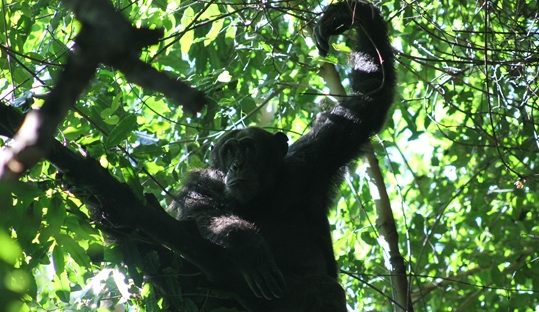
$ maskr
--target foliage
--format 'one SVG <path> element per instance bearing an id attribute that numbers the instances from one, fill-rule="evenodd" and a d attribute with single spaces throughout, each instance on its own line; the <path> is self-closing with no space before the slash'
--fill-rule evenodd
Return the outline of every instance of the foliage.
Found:
<path id="1" fill-rule="evenodd" d="M 397 51 L 399 82 L 395 111 L 384 132 L 373 141 L 382 164 L 400 235 L 400 248 L 409 266 L 412 296 L 418 311 L 535 311 L 539 305 L 538 227 L 536 223 L 539 138 L 538 55 L 539 36 L 537 3 L 504 0 L 468 2 L 455 0 L 421 3 L 393 0 L 384 2 L 381 8 L 392 24 L 393 43 Z M 187 115 L 166 99 L 126 82 L 120 74 L 101 66 L 93 83 L 64 121 L 57 138 L 71 148 L 99 160 L 103 166 L 132 187 L 153 193 L 166 204 L 188 170 L 206 165 L 211 142 L 225 130 L 254 124 L 284 131 L 295 140 L 332 98 L 321 96 L 325 89 L 316 71 L 321 62 L 314 48 L 309 26 L 322 7 L 317 1 L 282 2 L 115 0 L 113 4 L 138 25 L 164 28 L 166 37 L 140 57 L 205 91 L 214 104 L 197 116 Z M 89 220 L 88 209 L 66 189 L 60 187 L 58 171 L 46 161 L 33 168 L 20 184 L 0 184 L 0 306 L 8 311 L 29 310 L 108 310 L 117 305 L 144 310 L 159 310 L 170 297 L 184 302 L 186 311 L 196 311 L 181 290 L 162 299 L 149 283 L 138 281 L 137 272 L 129 271 L 122 260 L 139 256 L 120 253 Z M 0 98 L 24 110 L 39 106 L 53 83 L 80 27 L 60 1 L 28 0 L 4 0 L 0 12 Z M 335 244 L 351 311 L 389 311 L 391 287 L 383 259 L 384 247 L 378 244 L 372 196 L 363 162 L 349 170 L 331 217 Z M 339 54 L 338 63 L 346 60 Z M 336 48 L 346 50 L 341 43 Z"/>

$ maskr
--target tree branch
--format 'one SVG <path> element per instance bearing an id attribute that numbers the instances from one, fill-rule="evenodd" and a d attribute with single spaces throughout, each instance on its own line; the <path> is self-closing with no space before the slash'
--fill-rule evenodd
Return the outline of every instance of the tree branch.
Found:
<path id="1" fill-rule="evenodd" d="M 48 159 L 63 172 L 71 184 L 77 187 L 69 190 L 92 208 L 95 220 L 107 228 L 126 233 L 134 231 L 139 231 L 156 245 L 164 246 L 177 253 L 199 267 L 210 280 L 224 280 L 228 274 L 234 274 L 224 255 L 224 250 L 217 247 L 201 237 L 195 224 L 190 221 L 179 221 L 168 215 L 154 197 L 147 196 L 143 198 L 132 191 L 127 184 L 119 182 L 104 168 L 95 160 L 91 158 L 85 158 L 63 146 L 60 142 L 52 140 Z M 16 109 L 0 103 L 0 135 L 10 137 L 14 135 L 17 128 L 24 118 Z M 225 259 L 222 261 L 215 261 L 215 259 Z"/>
<path id="2" fill-rule="evenodd" d="M 203 93 L 178 80 L 173 79 L 157 71 L 138 59 L 141 49 L 149 45 L 157 43 L 163 32 L 159 30 L 141 29 L 134 28 L 107 0 L 64 0 L 65 4 L 74 11 L 76 16 L 82 23 L 81 31 L 76 38 L 77 47 L 69 54 L 67 63 L 56 84 L 46 98 L 42 108 L 33 111 L 27 115 L 26 119 L 14 138 L 11 148 L 0 151 L 0 180 L 17 179 L 27 170 L 48 154 L 57 128 L 77 99 L 92 79 L 100 63 L 110 65 L 124 72 L 129 80 L 151 89 L 162 92 L 181 104 L 187 110 L 193 112 L 199 111 L 206 102 Z"/>

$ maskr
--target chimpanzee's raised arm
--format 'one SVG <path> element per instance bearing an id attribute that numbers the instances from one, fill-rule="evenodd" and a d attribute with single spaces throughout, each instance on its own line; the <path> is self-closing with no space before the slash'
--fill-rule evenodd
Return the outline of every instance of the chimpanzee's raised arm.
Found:
<path id="1" fill-rule="evenodd" d="M 358 33 L 358 46 L 349 58 L 352 68 L 351 78 L 353 93 L 341 99 L 340 104 L 330 111 L 320 115 L 314 123 L 312 130 L 291 146 L 287 158 L 296 162 L 303 162 L 304 166 L 318 173 L 324 173 L 332 174 L 339 168 L 359 155 L 361 146 L 368 141 L 369 137 L 380 130 L 393 100 L 396 77 L 393 66 L 394 58 L 391 46 L 388 39 L 386 23 L 380 14 L 380 11 L 371 4 L 354 1 L 348 1 L 330 5 L 325 12 L 315 28 L 315 35 L 321 55 L 326 55 L 329 49 L 329 38 L 352 28 L 356 29 Z"/>

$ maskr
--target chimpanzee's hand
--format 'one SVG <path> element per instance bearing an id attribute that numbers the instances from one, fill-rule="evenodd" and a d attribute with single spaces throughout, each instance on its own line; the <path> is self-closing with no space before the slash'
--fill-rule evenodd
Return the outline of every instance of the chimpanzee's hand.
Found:
<path id="1" fill-rule="evenodd" d="M 272 253 L 264 239 L 251 239 L 249 243 L 243 244 L 232 249 L 233 253 L 233 260 L 239 268 L 242 275 L 248 286 L 256 297 L 271 300 L 281 298 L 284 293 L 286 285 L 283 275 L 277 266 Z"/>
<path id="2" fill-rule="evenodd" d="M 316 44 L 322 56 L 327 56 L 329 49 L 329 38 L 332 36 L 341 34 L 352 27 L 357 22 L 361 20 L 367 23 L 373 19 L 375 14 L 375 9 L 372 4 L 359 1 L 341 1 L 343 2 L 335 3 L 328 7 L 314 28 L 314 33 Z"/>
<path id="3" fill-rule="evenodd" d="M 329 50 L 329 38 L 334 35 L 340 34 L 350 27 L 353 21 L 351 17 L 349 5 L 348 3 L 343 2 L 331 6 L 326 10 L 314 28 L 314 34 L 317 46 L 322 56 L 327 55 Z M 345 25 L 346 22 L 350 25 Z"/>

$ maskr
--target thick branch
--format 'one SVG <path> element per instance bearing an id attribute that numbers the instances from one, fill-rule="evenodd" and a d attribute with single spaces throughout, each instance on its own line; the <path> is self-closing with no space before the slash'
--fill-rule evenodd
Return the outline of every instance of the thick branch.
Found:
<path id="1" fill-rule="evenodd" d="M 385 262 L 389 264 L 388 268 L 391 274 L 393 299 L 400 305 L 393 310 L 413 312 L 413 308 L 406 274 L 406 268 L 404 264 L 404 259 L 400 253 L 398 243 L 398 234 L 389 199 L 378 161 L 370 144 L 367 148 L 366 156 L 369 164 L 368 174 L 372 184 L 375 186 L 379 196 L 372 195 L 375 203 L 377 214 L 376 226 L 380 234 L 380 240 L 382 240 L 382 245 L 387 253 Z"/>
<path id="2" fill-rule="evenodd" d="M 15 136 L 11 147 L 0 151 L 0 180 L 5 179 L 16 179 L 36 163 L 48 153 L 48 149 L 56 131 L 58 125 L 64 118 L 68 110 L 92 78 L 95 72 L 97 64 L 77 51 L 69 56 L 67 64 L 64 70 L 61 74 L 57 83 L 48 95 L 42 108 L 29 113 L 21 127 Z"/>
<path id="3" fill-rule="evenodd" d="M 93 77 L 99 63 L 110 65 L 125 72 L 127 78 L 145 87 L 164 93 L 180 103 L 188 111 L 195 112 L 201 109 L 205 102 L 203 93 L 178 80 L 173 79 L 143 63 L 138 59 L 141 49 L 149 45 L 157 43 L 162 34 L 161 30 L 136 29 L 116 10 L 108 0 L 64 0 L 67 6 L 71 8 L 82 23 L 81 33 L 76 36 L 77 47 L 70 53 L 65 68 L 51 92 L 46 98 L 42 108 L 29 113 L 14 139 L 11 148 L 0 151 L 0 180 L 19 178 L 22 174 L 50 152 L 50 147 L 58 126 Z"/>
<path id="4" fill-rule="evenodd" d="M 77 37 L 76 42 L 82 49 L 102 63 L 110 65 L 123 72 L 128 80 L 139 85 L 144 88 L 160 92 L 183 106 L 188 112 L 198 112 L 206 103 L 203 93 L 191 87 L 179 80 L 169 77 L 163 73 L 157 71 L 147 64 L 138 59 L 141 49 L 147 46 L 156 44 L 163 35 L 163 31 L 145 28 L 137 29 L 115 9 L 108 0 L 62 0 L 74 12 L 78 20 L 82 21 L 83 27 L 81 32 Z"/>
<path id="5" fill-rule="evenodd" d="M 127 80 L 137 84 L 145 88 L 166 94 L 171 99 L 175 102 L 183 105 L 188 111 L 195 112 L 200 110 L 202 106 L 207 104 L 204 93 L 193 88 L 180 80 L 173 79 L 164 73 L 156 70 L 148 64 L 143 62 L 136 58 L 126 61 L 116 62 L 111 64 L 117 69 L 124 73 Z"/>
<path id="6" fill-rule="evenodd" d="M 195 224 L 189 221 L 179 221 L 168 215 L 159 205 L 156 200 L 150 197 L 146 200 L 138 196 L 125 184 L 118 181 L 94 159 L 84 157 L 68 149 L 57 141 L 53 139 L 48 157 L 51 162 L 59 168 L 76 188 L 69 190 L 86 202 L 89 198 L 93 206 L 98 205 L 97 210 L 100 214 L 97 221 L 107 222 L 109 227 L 116 228 L 126 231 L 140 231 L 154 241 L 156 245 L 162 245 L 178 253 L 183 257 L 195 264 L 211 279 L 222 280 L 224 275 L 230 273 L 224 270 L 228 265 L 223 261 L 214 261 L 214 259 L 226 259 L 222 250 L 201 237 Z M 13 108 L 0 103 L 0 136 L 12 136 L 23 118 L 22 114 Z"/>

